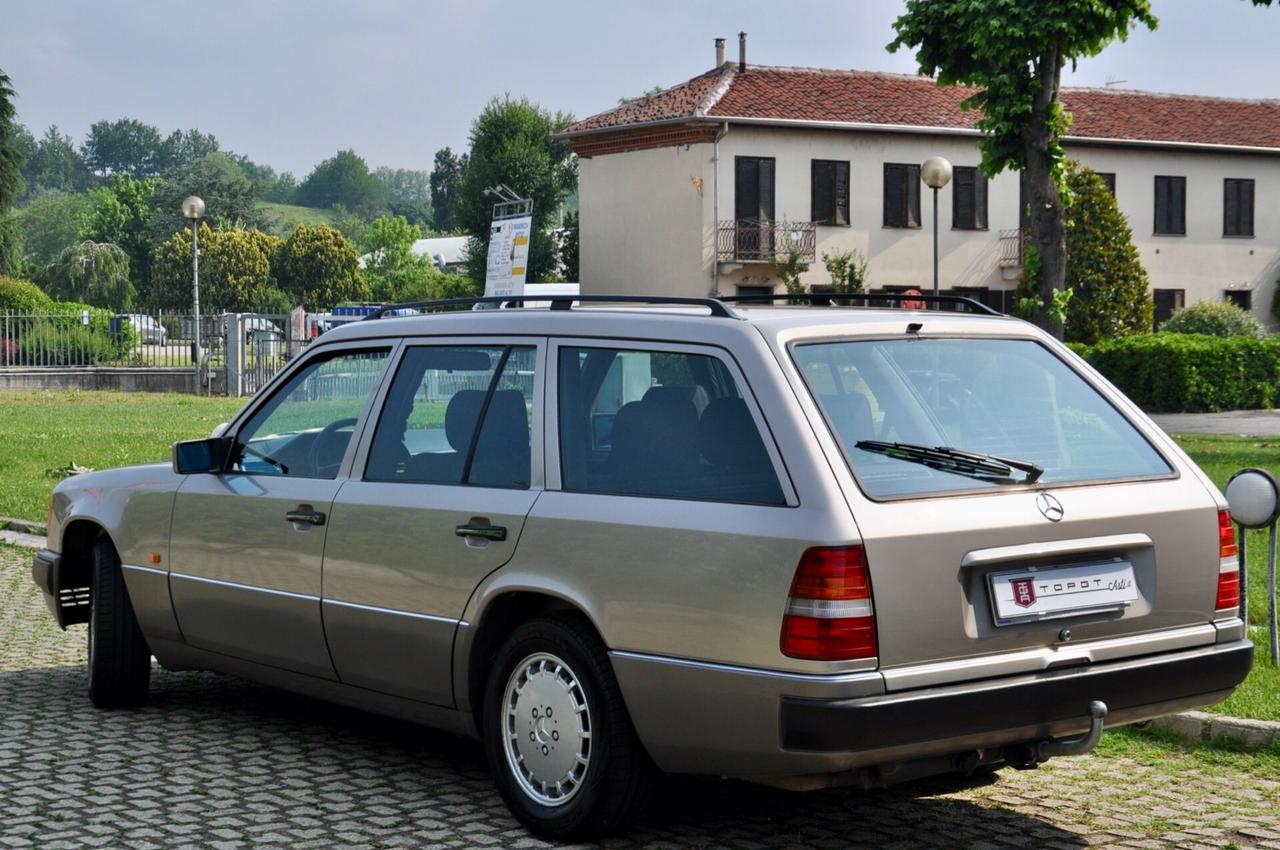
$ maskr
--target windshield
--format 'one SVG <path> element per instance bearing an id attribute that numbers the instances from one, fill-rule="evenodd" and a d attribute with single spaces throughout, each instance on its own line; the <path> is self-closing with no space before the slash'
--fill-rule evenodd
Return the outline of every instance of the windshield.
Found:
<path id="1" fill-rule="evenodd" d="M 921 448 L 951 449 L 1034 464 L 1044 470 L 1037 481 L 1040 485 L 1169 475 L 1170 467 L 1133 426 L 1083 379 L 1049 351 L 1033 340 L 971 339 L 907 339 L 829 342 L 797 345 L 793 355 L 813 395 L 822 408 L 863 490 L 873 498 L 888 498 L 1008 486 L 1013 480 L 967 474 L 963 468 L 947 469 L 945 463 L 921 463 Z M 911 450 L 887 451 L 876 442 L 910 444 Z"/>

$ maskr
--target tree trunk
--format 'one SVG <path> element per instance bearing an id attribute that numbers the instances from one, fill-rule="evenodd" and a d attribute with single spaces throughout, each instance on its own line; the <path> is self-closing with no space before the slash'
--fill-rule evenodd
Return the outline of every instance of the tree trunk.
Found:
<path id="1" fill-rule="evenodd" d="M 1059 339 L 1063 338 L 1063 324 L 1053 316 L 1054 294 L 1064 289 L 1066 252 L 1065 239 L 1065 214 L 1059 189 L 1051 173 L 1050 150 L 1052 135 L 1049 123 L 1057 98 L 1062 64 L 1056 47 L 1041 57 L 1038 66 L 1039 87 L 1034 96 L 1032 117 L 1023 133 L 1027 202 L 1030 207 L 1030 243 L 1037 251 L 1040 263 L 1038 290 L 1041 306 L 1033 313 L 1033 321 Z"/>

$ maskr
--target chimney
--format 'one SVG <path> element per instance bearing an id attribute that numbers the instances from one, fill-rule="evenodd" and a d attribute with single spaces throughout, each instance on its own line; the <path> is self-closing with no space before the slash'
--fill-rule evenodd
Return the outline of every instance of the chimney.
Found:
<path id="1" fill-rule="evenodd" d="M 746 70 L 746 46 L 747 32 L 739 32 L 739 64 L 738 69 L 740 73 Z"/>
<path id="2" fill-rule="evenodd" d="M 725 60 L 725 38 L 715 38 L 715 66 L 718 68 L 724 64 Z"/>

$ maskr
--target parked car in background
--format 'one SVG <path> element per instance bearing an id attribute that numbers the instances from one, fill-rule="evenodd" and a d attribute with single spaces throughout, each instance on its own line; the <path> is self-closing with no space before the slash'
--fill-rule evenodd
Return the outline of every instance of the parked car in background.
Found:
<path id="1" fill-rule="evenodd" d="M 168 333 L 164 326 L 154 317 L 144 314 L 126 314 L 122 316 L 133 325 L 138 332 L 140 340 L 143 344 L 156 345 L 164 345 L 167 341 Z"/>
<path id="2" fill-rule="evenodd" d="M 664 771 L 734 777 L 799 790 L 845 785 L 876 787 L 932 774 L 1033 767 L 1053 757 L 1088 752 L 1106 724 L 1122 725 L 1223 700 L 1246 675 L 1253 655 L 1241 618 L 1235 541 L 1225 498 L 1164 432 L 1061 342 L 1012 317 L 927 310 L 744 306 L 708 299 L 633 297 L 629 306 L 572 295 L 548 297 L 551 309 L 472 310 L 353 322 L 319 337 L 209 439 L 175 444 L 172 462 L 85 473 L 55 485 L 46 542 L 32 570 L 59 625 L 89 622 L 88 696 L 99 707 L 139 706 L 147 697 L 152 655 L 166 668 L 218 670 L 480 738 L 500 793 L 519 820 L 544 837 L 581 840 L 617 830 L 642 807 Z M 974 301 L 916 296 L 913 301 L 987 311 Z"/>

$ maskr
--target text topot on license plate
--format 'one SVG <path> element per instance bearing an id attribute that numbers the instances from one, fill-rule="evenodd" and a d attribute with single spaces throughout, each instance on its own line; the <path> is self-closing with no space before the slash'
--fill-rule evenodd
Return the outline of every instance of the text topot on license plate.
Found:
<path id="1" fill-rule="evenodd" d="M 1046 568 L 1032 567 L 989 574 L 990 590 L 996 625 L 1000 626 L 1124 608 L 1139 597 L 1132 564 L 1127 561 L 1108 561 L 1098 563 Z"/>

